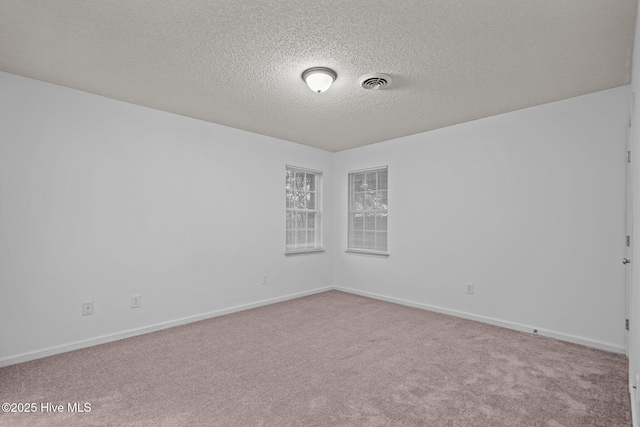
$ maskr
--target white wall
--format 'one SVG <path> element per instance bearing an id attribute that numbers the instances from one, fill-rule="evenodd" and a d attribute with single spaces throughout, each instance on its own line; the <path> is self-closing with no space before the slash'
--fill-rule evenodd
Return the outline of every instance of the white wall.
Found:
<path id="1" fill-rule="evenodd" d="M 290 164 L 324 171 L 325 188 L 332 189 L 332 155 L 328 152 L 125 103 L 0 72 L 0 365 L 6 364 L 96 342 L 95 338 L 237 306 L 332 286 L 332 221 L 324 220 L 325 253 L 284 257 L 284 190 L 285 164 Z M 81 317 L 81 301 L 94 300 L 95 315 Z M 324 191 L 325 218 L 333 218 L 331 191 Z M 130 309 L 130 297 L 141 293 L 142 308 Z M 261 285 L 262 273 L 268 274 L 268 285 Z"/>
<path id="2" fill-rule="evenodd" d="M 629 90 L 628 86 L 334 154 L 254 134 L 120 102 L 0 72 L 0 366 L 153 328 L 165 323 L 308 292 L 334 285 L 342 288 L 526 330 L 537 328 L 541 333 L 616 351 L 624 351 L 625 292 L 624 287 L 624 166 Z M 389 164 L 389 259 L 344 253 L 346 238 L 347 171 Z M 284 257 L 284 171 L 285 163 L 324 171 L 324 240 L 327 253 Z M 95 315 L 81 317 L 80 302 L 95 300 Z M 130 296 L 143 295 L 143 308 L 130 309 Z M 467 281 L 476 284 L 476 295 L 465 295 Z M 269 275 L 269 285 L 260 285 L 262 273 Z"/>
<path id="3" fill-rule="evenodd" d="M 624 353 L 625 286 L 623 265 L 625 230 L 625 161 L 629 87 L 622 87 L 335 154 L 335 285 L 361 293 L 427 307 L 524 330 L 538 329 L 540 333 Z M 347 171 L 389 165 L 389 259 L 345 253 L 347 226 Z M 475 283 L 475 295 L 466 295 L 465 283 Z"/>

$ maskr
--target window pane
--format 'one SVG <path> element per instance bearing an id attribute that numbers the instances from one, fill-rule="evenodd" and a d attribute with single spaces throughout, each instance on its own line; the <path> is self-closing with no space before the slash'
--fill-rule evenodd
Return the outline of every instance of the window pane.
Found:
<path id="1" fill-rule="evenodd" d="M 315 191 L 315 175 L 313 174 L 307 174 L 307 179 L 308 191 Z"/>
<path id="2" fill-rule="evenodd" d="M 301 209 L 308 209 L 309 207 L 309 193 L 308 193 L 301 191 L 299 193 L 300 206 L 298 207 Z"/>
<path id="3" fill-rule="evenodd" d="M 294 233 L 293 231 L 287 230 L 286 233 L 286 244 L 287 248 L 292 248 L 294 244 L 294 237 L 295 239 Z"/>
<path id="4" fill-rule="evenodd" d="M 315 225 L 316 215 L 315 213 L 307 213 L 307 224 L 306 228 L 311 230 L 315 229 Z"/>
<path id="5" fill-rule="evenodd" d="M 307 193 L 306 196 L 307 203 L 306 208 L 309 209 L 315 209 L 316 207 L 316 199 L 315 201 L 316 194 L 314 193 Z"/>
<path id="6" fill-rule="evenodd" d="M 307 192 L 303 193 L 301 197 L 303 201 L 303 209 L 310 209 L 310 201 L 311 197 L 310 193 L 305 193 Z"/>
<path id="7" fill-rule="evenodd" d="M 373 209 L 373 203 L 371 195 L 371 192 L 367 192 L 364 196 L 364 209 Z"/>
<path id="8" fill-rule="evenodd" d="M 382 204 L 382 194 L 379 192 L 371 191 L 366 194 L 366 199 L 365 208 L 368 209 L 386 209 Z"/>
<path id="9" fill-rule="evenodd" d="M 365 241 L 364 242 L 364 248 L 369 249 L 375 250 L 375 234 L 377 234 L 373 231 L 365 231 L 364 234 Z"/>
<path id="10" fill-rule="evenodd" d="M 354 230 L 363 230 L 364 228 L 364 214 L 360 213 L 355 213 L 351 215 L 353 215 L 352 224 Z"/>
<path id="11" fill-rule="evenodd" d="M 304 248 L 306 244 L 306 231 L 296 231 L 296 247 L 299 248 Z"/>
<path id="12" fill-rule="evenodd" d="M 292 208 L 300 208 L 299 203 L 299 192 L 296 190 L 292 190 L 289 196 L 289 202 L 290 200 L 289 207 Z"/>
<path id="13" fill-rule="evenodd" d="M 387 230 L 387 213 L 376 213 L 376 230 L 380 231 L 381 230 Z"/>
<path id="14" fill-rule="evenodd" d="M 355 192 L 361 192 L 365 190 L 364 184 L 365 182 L 365 178 L 364 174 L 360 173 L 361 174 L 354 174 L 353 177 L 353 188 Z"/>
<path id="15" fill-rule="evenodd" d="M 297 222 L 296 223 L 296 227 L 298 230 L 307 228 L 306 227 L 306 213 L 297 212 L 296 214 L 296 218 Z"/>
<path id="16" fill-rule="evenodd" d="M 297 172 L 296 171 L 295 176 L 296 189 L 300 190 L 304 190 L 305 186 L 305 173 L 301 172 Z"/>
<path id="17" fill-rule="evenodd" d="M 351 237 L 349 246 L 353 248 L 363 248 L 364 246 L 364 232 L 360 231 L 354 231 Z"/>
<path id="18" fill-rule="evenodd" d="M 388 178 L 388 172 L 387 170 L 383 170 L 378 172 L 378 189 L 386 189 L 388 188 L 387 184 Z"/>
<path id="19" fill-rule="evenodd" d="M 365 217 L 365 227 L 364 225 L 365 230 L 375 230 L 375 225 L 376 223 L 375 218 L 375 214 L 373 213 L 367 213 Z"/>
<path id="20" fill-rule="evenodd" d="M 289 211 L 286 214 L 286 228 L 287 230 L 291 230 L 294 226 L 294 213 Z"/>
<path id="21" fill-rule="evenodd" d="M 385 190 L 383 191 L 378 191 L 377 196 L 377 197 L 379 201 L 380 209 L 387 209 L 388 202 L 387 201 L 387 191 Z"/>
<path id="22" fill-rule="evenodd" d="M 286 187 L 287 193 L 295 188 L 295 174 L 292 170 L 287 170 L 286 173 Z"/>
<path id="23" fill-rule="evenodd" d="M 366 174 L 366 189 L 369 190 L 376 190 L 377 188 L 377 172 L 370 172 Z"/>
<path id="24" fill-rule="evenodd" d="M 307 247 L 314 247 L 315 241 L 315 232 L 313 231 L 307 231 L 307 236 L 306 240 L 307 244 Z"/>
<path id="25" fill-rule="evenodd" d="M 379 251 L 383 251 L 386 252 L 387 250 L 387 235 L 386 231 L 382 232 L 377 232 L 376 237 L 376 245 L 375 249 Z"/>
<path id="26" fill-rule="evenodd" d="M 353 204 L 352 209 L 355 210 L 360 210 L 364 209 L 364 200 L 365 194 L 363 193 L 356 193 L 353 198 Z"/>

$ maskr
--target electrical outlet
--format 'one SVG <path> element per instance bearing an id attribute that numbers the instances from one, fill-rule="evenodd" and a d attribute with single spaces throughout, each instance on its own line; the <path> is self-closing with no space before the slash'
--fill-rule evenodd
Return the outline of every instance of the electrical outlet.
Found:
<path id="1" fill-rule="evenodd" d="M 87 301 L 82 303 L 82 314 L 83 316 L 92 315 L 94 314 L 94 305 L 93 301 Z"/>
<path id="2" fill-rule="evenodd" d="M 466 293 L 472 295 L 474 294 L 474 284 L 472 283 L 467 283 L 466 286 Z"/>
<path id="3" fill-rule="evenodd" d="M 131 298 L 131 308 L 140 308 L 141 306 L 141 295 L 133 295 Z"/>
<path id="4" fill-rule="evenodd" d="M 264 285 L 268 284 L 267 279 L 267 274 L 263 274 L 262 277 L 262 284 Z"/>

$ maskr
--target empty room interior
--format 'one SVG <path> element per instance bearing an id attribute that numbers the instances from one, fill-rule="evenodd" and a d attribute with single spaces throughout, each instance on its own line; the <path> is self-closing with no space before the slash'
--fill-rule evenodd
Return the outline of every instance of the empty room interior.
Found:
<path id="1" fill-rule="evenodd" d="M 640 73 L 637 0 L 449 1 L 155 1 L 0 0 L 0 426 L 625 426 L 640 427 L 640 276 L 632 255 L 640 240 L 632 225 L 640 223 L 640 108 L 636 102 Z"/>

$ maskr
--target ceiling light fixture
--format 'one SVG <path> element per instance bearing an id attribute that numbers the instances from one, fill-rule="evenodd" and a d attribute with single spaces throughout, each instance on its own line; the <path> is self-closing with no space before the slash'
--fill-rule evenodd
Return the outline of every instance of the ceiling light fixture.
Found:
<path id="1" fill-rule="evenodd" d="M 314 67 L 303 71 L 302 78 L 307 84 L 312 91 L 319 93 L 326 91 L 337 78 L 336 72 L 328 68 L 322 67 Z"/>

